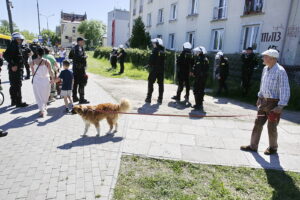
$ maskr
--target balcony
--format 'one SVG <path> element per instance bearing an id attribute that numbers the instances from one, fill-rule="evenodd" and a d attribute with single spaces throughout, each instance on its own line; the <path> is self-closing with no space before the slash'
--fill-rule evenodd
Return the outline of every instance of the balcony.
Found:
<path id="1" fill-rule="evenodd" d="M 263 8 L 263 1 L 253 0 L 248 1 L 250 0 L 246 1 L 244 11 L 244 15 L 246 15 L 259 14 L 263 12 L 262 10 Z"/>
<path id="2" fill-rule="evenodd" d="M 223 20 L 227 18 L 227 6 L 223 6 L 225 7 L 214 7 L 213 14 L 213 18 L 214 22 L 216 20 Z"/>
<path id="3" fill-rule="evenodd" d="M 137 15 L 136 14 L 136 9 L 133 9 L 133 16 Z"/>

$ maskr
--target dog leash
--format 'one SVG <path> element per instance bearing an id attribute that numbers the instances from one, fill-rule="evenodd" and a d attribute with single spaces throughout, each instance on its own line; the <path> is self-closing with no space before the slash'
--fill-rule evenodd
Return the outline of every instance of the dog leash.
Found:
<path id="1" fill-rule="evenodd" d="M 230 118 L 251 117 L 263 117 L 266 115 L 198 115 L 194 114 L 188 115 L 184 115 L 166 114 L 158 114 L 140 113 L 120 112 L 116 111 L 109 111 L 99 110 L 87 109 L 90 111 L 95 112 L 95 111 L 97 112 L 109 114 L 116 114 L 133 115 L 149 116 L 166 117 L 174 117 L 191 118 Z"/>

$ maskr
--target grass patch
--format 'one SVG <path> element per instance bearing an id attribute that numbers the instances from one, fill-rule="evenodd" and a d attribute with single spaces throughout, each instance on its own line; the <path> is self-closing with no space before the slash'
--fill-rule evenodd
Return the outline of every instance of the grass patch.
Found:
<path id="1" fill-rule="evenodd" d="M 108 71 L 108 69 L 112 67 L 108 59 L 103 58 L 99 59 L 93 57 L 93 53 L 91 52 L 87 52 L 88 56 L 89 56 L 87 61 L 88 63 L 88 72 L 101 75 L 106 77 L 115 78 L 128 78 L 138 80 L 148 80 L 148 71 L 142 66 L 135 66 L 131 63 L 125 63 L 125 71 L 122 75 L 117 74 L 119 71 L 119 62 L 117 70 L 113 71 Z M 173 83 L 173 80 L 167 79 L 165 79 L 165 83 Z"/>
<path id="2" fill-rule="evenodd" d="M 123 156 L 118 181 L 114 193 L 113 199 L 118 200 L 197 200 L 201 199 L 216 200 L 216 199 L 227 200 L 251 199 L 256 200 L 266 199 L 281 200 L 296 200 L 300 199 L 300 173 L 287 172 L 272 170 L 257 169 L 238 167 L 233 167 L 206 165 L 195 164 L 179 161 L 157 160 L 158 159 L 143 158 L 135 156 Z"/>

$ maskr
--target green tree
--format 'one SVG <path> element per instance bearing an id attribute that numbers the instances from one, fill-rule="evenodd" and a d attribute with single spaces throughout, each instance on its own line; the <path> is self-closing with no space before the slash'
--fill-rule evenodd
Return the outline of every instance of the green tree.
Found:
<path id="1" fill-rule="evenodd" d="M 129 41 L 130 41 L 130 47 L 132 48 L 147 49 L 151 43 L 151 38 L 149 33 L 145 31 L 145 26 L 143 22 L 141 17 L 138 17 L 134 22 L 134 24 L 132 30 L 132 34 Z"/>
<path id="2" fill-rule="evenodd" d="M 9 26 L 9 22 L 6 20 L 0 20 L 1 25 L 0 26 L 0 33 L 3 34 L 7 35 L 11 35 Z M 14 22 L 13 24 L 13 28 L 15 32 L 18 31 L 19 31 L 18 28 Z"/>
<path id="3" fill-rule="evenodd" d="M 83 35 L 86 40 L 87 38 L 86 44 L 88 48 L 90 47 L 94 47 L 102 44 L 103 35 L 105 34 L 106 27 L 101 21 L 93 20 L 88 20 L 81 22 L 81 23 L 78 28 L 78 32 Z"/>
<path id="4" fill-rule="evenodd" d="M 57 34 L 56 36 L 56 33 L 50 30 L 44 29 L 43 29 L 41 33 L 44 43 L 45 44 L 47 44 L 49 38 L 49 40 L 51 45 L 55 45 L 58 42 L 60 42 L 60 38 Z"/>
<path id="5" fill-rule="evenodd" d="M 34 33 L 28 31 L 28 30 L 24 30 L 19 32 L 24 36 L 26 40 L 32 40 L 37 37 Z"/>

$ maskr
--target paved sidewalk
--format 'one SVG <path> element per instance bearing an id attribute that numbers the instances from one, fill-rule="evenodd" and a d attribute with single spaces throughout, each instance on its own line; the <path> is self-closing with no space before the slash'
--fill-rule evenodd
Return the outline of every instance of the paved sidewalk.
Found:
<path id="1" fill-rule="evenodd" d="M 59 100 L 49 105 L 49 116 L 43 119 L 37 118 L 37 107 L 34 103 L 31 81 L 24 81 L 23 91 L 24 99 L 32 105 L 25 109 L 16 109 L 9 107 L 7 73 L 3 71 L 2 76 L 6 102 L 0 109 L 0 128 L 9 130 L 9 136 L 0 139 L 0 199 L 6 200 L 11 199 L 96 199 L 111 199 L 119 168 L 121 153 L 134 154 L 158 158 L 190 161 L 192 162 L 224 165 L 258 167 L 282 169 L 300 172 L 300 125 L 291 121 L 299 122 L 292 116 L 299 116 L 298 112 L 286 112 L 286 120 L 282 120 L 279 129 L 279 143 L 280 147 L 278 156 L 269 157 L 262 155 L 262 151 L 268 146 L 267 135 L 265 129 L 262 138 L 259 154 L 252 154 L 239 151 L 239 146 L 249 142 L 250 134 L 253 124 L 253 118 L 223 119 L 199 119 L 141 116 L 130 116 L 122 115 L 119 132 L 113 136 L 93 137 L 97 134 L 95 128 L 91 127 L 87 138 L 81 138 L 84 126 L 79 116 L 64 114 L 63 100 Z M 184 114 L 193 113 L 190 108 L 186 108 L 168 101 L 176 89 L 174 85 L 166 85 L 165 103 L 160 106 L 154 104 L 150 106 L 143 103 L 145 94 L 146 82 L 126 79 L 109 79 L 91 74 L 87 90 L 87 98 L 94 104 L 109 102 L 115 102 L 121 98 L 126 97 L 133 103 L 133 112 Z M 255 115 L 255 110 L 253 106 L 224 99 L 217 100 L 206 96 L 206 114 L 243 113 Z M 101 132 L 103 136 L 109 129 L 106 122 L 101 122 Z"/>

